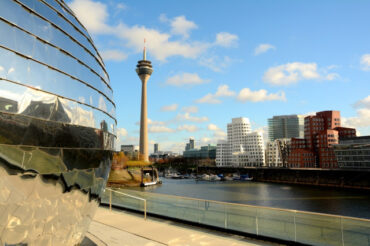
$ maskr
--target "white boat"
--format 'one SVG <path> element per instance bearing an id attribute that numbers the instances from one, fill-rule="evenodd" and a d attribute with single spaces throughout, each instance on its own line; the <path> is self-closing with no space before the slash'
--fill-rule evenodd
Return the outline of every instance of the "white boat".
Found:
<path id="1" fill-rule="evenodd" d="M 236 173 L 235 172 L 232 176 L 232 179 L 235 180 L 240 180 L 240 175 Z"/>
<path id="2" fill-rule="evenodd" d="M 240 176 L 240 180 L 245 181 L 252 181 L 253 179 L 253 177 L 249 177 L 249 176 L 247 173 L 246 175 L 242 175 Z"/>
<path id="3" fill-rule="evenodd" d="M 226 176 L 224 177 L 225 181 L 232 181 L 233 179 L 233 177 L 231 176 Z"/>
<path id="4" fill-rule="evenodd" d="M 219 181 L 222 179 L 216 175 L 211 174 L 209 177 L 209 180 L 212 181 Z"/>
<path id="5" fill-rule="evenodd" d="M 201 176 L 201 180 L 209 181 L 210 180 L 210 176 L 206 174 L 204 174 Z"/>

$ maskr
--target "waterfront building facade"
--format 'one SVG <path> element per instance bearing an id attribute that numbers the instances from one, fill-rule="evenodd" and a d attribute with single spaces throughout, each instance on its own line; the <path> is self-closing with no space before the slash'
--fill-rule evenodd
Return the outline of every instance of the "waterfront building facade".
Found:
<path id="1" fill-rule="evenodd" d="M 231 151 L 231 145 L 225 140 L 221 140 L 217 143 L 216 158 L 216 166 L 220 167 L 229 166 L 231 165 L 231 160 L 232 162 L 231 156 L 232 158 Z"/>
<path id="2" fill-rule="evenodd" d="M 116 132 L 115 105 L 112 98 L 113 93 L 105 67 L 100 55 L 87 31 L 64 2 L 60 0 L 30 0 L 24 1 L 2 0 L 0 4 L 0 140 L 0 245 L 79 245 L 84 237 L 98 205 L 110 170 Z"/>
<path id="3" fill-rule="evenodd" d="M 290 152 L 288 156 L 288 167 L 293 168 L 311 168 L 315 167 L 316 161 L 316 157 L 315 152 L 311 150 L 306 147 L 306 140 L 301 138 L 291 138 Z"/>
<path id="4" fill-rule="evenodd" d="M 266 166 L 271 167 L 287 167 L 288 156 L 289 156 L 290 151 L 291 139 L 287 138 L 283 138 L 285 139 L 278 139 L 271 141 L 269 141 L 266 145 L 266 156 L 265 160 L 266 162 Z"/>
<path id="5" fill-rule="evenodd" d="M 277 139 L 290 138 L 303 138 L 304 136 L 304 116 L 300 115 L 282 115 L 280 116 L 273 116 L 272 118 L 268 119 L 268 129 L 269 141 L 273 141 Z"/>
<path id="6" fill-rule="evenodd" d="M 241 117 L 239 118 L 233 118 L 231 123 L 227 124 L 227 142 L 221 141 L 217 144 L 216 165 L 219 166 L 233 166 L 238 167 L 265 166 L 265 150 L 263 142 L 263 136 L 261 132 L 252 132 L 250 122 L 248 118 Z"/>
<path id="7" fill-rule="evenodd" d="M 338 164 L 338 168 L 363 168 L 370 169 L 370 136 L 362 136 L 364 137 L 344 138 L 339 140 L 339 144 L 334 146 L 334 150 Z"/>
<path id="8" fill-rule="evenodd" d="M 321 111 L 323 112 L 318 112 L 314 115 L 305 117 L 304 122 L 304 139 L 296 138 L 292 139 L 292 148 L 288 163 L 289 167 L 330 168 L 337 168 L 338 166 L 333 147 L 339 143 L 339 138 L 343 139 L 356 136 L 356 130 L 352 128 L 341 127 L 340 111 Z"/>
<path id="9" fill-rule="evenodd" d="M 212 145 L 207 145 L 209 146 L 201 146 L 201 148 L 199 149 L 193 149 L 185 150 L 183 153 L 183 157 L 186 158 L 190 158 L 209 159 L 216 159 L 216 146 Z"/>

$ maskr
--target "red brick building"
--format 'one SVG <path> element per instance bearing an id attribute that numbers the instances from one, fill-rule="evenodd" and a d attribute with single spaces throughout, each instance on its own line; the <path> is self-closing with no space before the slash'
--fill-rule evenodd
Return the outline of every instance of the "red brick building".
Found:
<path id="1" fill-rule="evenodd" d="M 313 116 L 309 116 L 305 117 L 304 126 L 304 139 L 292 139 L 291 152 L 290 156 L 288 158 L 288 167 L 300 167 L 337 168 L 338 166 L 334 151 L 333 150 L 333 145 L 338 144 L 340 139 L 356 136 L 356 130 L 352 128 L 341 127 L 340 115 L 340 111 L 322 111 Z"/>
<path id="2" fill-rule="evenodd" d="M 298 138 L 292 138 L 291 140 L 290 153 L 288 157 L 288 166 L 292 168 L 302 168 L 313 167 L 315 164 L 315 153 L 309 149 L 307 147 L 307 143 L 306 139 Z"/>

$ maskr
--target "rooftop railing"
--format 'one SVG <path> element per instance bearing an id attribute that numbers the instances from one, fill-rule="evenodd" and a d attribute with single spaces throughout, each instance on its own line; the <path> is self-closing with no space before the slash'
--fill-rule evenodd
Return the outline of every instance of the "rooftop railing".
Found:
<path id="1" fill-rule="evenodd" d="M 123 191 L 131 196 L 123 196 L 115 192 L 111 193 L 111 204 L 116 206 L 154 214 L 215 227 L 283 240 L 312 245 L 359 246 L 370 246 L 370 220 L 350 217 L 285 209 L 231 203 L 176 196 L 154 193 L 126 190 Z M 109 190 L 106 189 L 102 199 L 102 203 L 109 204 Z M 146 200 L 146 208 L 141 200 L 136 199 L 139 198 Z"/>

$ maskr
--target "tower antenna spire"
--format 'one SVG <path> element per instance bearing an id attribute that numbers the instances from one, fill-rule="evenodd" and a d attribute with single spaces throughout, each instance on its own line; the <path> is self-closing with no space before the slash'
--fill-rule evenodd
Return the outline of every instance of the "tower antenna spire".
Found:
<path id="1" fill-rule="evenodd" d="M 144 43 L 143 56 L 143 60 L 146 60 L 146 40 L 144 37 Z"/>

